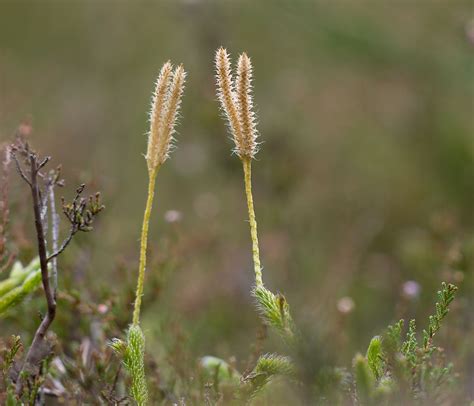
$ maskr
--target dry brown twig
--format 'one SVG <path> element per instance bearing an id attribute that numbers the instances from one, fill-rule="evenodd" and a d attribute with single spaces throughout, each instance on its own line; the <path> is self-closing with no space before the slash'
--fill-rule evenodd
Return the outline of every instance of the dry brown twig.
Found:
<path id="1" fill-rule="evenodd" d="M 90 231 L 95 217 L 104 207 L 100 202 L 100 193 L 88 199 L 81 197 L 85 185 L 80 186 L 76 191 L 76 196 L 71 204 L 66 204 L 63 198 L 63 211 L 70 223 L 69 233 L 59 248 L 57 248 L 58 230 L 59 226 L 54 201 L 54 187 L 64 185 L 60 177 L 60 168 L 46 174 L 41 170 L 50 162 L 50 157 L 40 158 L 37 153 L 30 149 L 29 144 L 21 137 L 17 137 L 16 142 L 10 146 L 10 154 L 22 179 L 27 183 L 31 190 L 38 251 L 40 263 L 42 282 L 47 305 L 47 311 L 35 333 L 34 337 L 18 376 L 16 390 L 17 396 L 22 394 L 24 376 L 36 377 L 39 373 L 41 362 L 51 350 L 46 340 L 46 334 L 56 315 L 56 257 L 63 252 L 78 231 Z M 48 252 L 46 231 L 48 224 L 47 215 L 48 199 L 50 201 L 52 224 L 53 253 Z M 53 265 L 53 277 L 51 282 L 48 265 L 51 261 Z"/>

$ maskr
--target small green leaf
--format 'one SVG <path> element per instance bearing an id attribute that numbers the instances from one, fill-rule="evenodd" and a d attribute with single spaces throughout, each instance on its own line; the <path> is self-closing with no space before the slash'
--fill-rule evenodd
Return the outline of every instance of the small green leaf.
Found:
<path id="1" fill-rule="evenodd" d="M 368 364 L 376 380 L 380 379 L 383 369 L 382 345 L 380 336 L 376 336 L 372 338 L 372 339 L 369 345 L 366 356 L 368 361 Z"/>
<path id="2" fill-rule="evenodd" d="M 241 376 L 239 372 L 225 361 L 219 358 L 212 356 L 205 356 L 200 359 L 199 364 L 203 371 L 206 379 L 213 380 L 216 385 L 223 383 L 237 384 L 240 382 Z"/>
<path id="3" fill-rule="evenodd" d="M 373 396 L 374 391 L 375 387 L 375 379 L 371 371 L 366 358 L 360 354 L 357 354 L 354 359 L 353 364 L 356 382 L 356 389 L 359 401 L 362 404 L 369 404 Z"/>

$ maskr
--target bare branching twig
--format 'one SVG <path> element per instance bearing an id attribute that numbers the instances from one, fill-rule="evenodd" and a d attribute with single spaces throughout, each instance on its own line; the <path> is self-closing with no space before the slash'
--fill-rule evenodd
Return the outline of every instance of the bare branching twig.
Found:
<path id="1" fill-rule="evenodd" d="M 63 186 L 64 182 L 60 178 L 60 167 L 45 174 L 40 171 L 50 162 L 50 157 L 40 158 L 20 136 L 15 143 L 10 146 L 10 154 L 22 179 L 29 185 L 31 191 L 37 240 L 38 252 L 40 262 L 42 283 L 47 305 L 47 311 L 34 335 L 33 341 L 27 353 L 24 363 L 18 376 L 16 390 L 17 396 L 22 394 L 24 376 L 29 374 L 33 379 L 40 371 L 39 366 L 49 351 L 48 346 L 45 340 L 46 334 L 56 315 L 57 267 L 57 256 L 62 253 L 78 231 L 92 231 L 92 223 L 95 217 L 104 207 L 100 202 L 100 195 L 91 196 L 88 200 L 80 196 L 86 186 L 82 185 L 77 189 L 75 198 L 71 204 L 66 204 L 62 198 L 63 211 L 71 224 L 70 233 L 58 249 L 59 221 L 56 211 L 54 188 L 58 186 Z M 52 225 L 51 229 L 53 254 L 48 253 L 46 230 L 48 229 L 48 202 L 50 208 Z M 50 279 L 48 265 L 51 261 L 52 275 L 52 284 Z"/>
<path id="2" fill-rule="evenodd" d="M 56 314 L 56 301 L 54 293 L 51 288 L 50 283 L 47 262 L 47 251 L 43 226 L 43 222 L 41 217 L 42 203 L 38 181 L 40 170 L 47 162 L 50 158 L 39 161 L 36 153 L 30 151 L 28 144 L 19 140 L 16 144 L 12 145 L 12 155 L 16 163 L 19 172 L 22 178 L 27 181 L 31 191 L 32 197 L 39 258 L 40 262 L 42 281 L 47 304 L 47 312 L 36 332 L 32 343 L 27 353 L 25 361 L 21 372 L 25 371 L 33 372 L 38 360 L 43 358 L 41 354 L 46 333 L 54 319 Z M 22 380 L 22 374 L 20 373 L 17 382 L 16 390 L 18 395 L 21 393 L 23 385 Z M 18 159 L 18 153 L 24 158 L 25 164 L 29 170 L 28 177 Z"/>
<path id="3" fill-rule="evenodd" d="M 62 198 L 62 210 L 71 225 L 69 232 L 69 234 L 58 249 L 50 255 L 47 259 L 48 262 L 54 259 L 64 251 L 71 241 L 74 235 L 79 231 L 87 232 L 92 230 L 92 224 L 96 215 L 102 211 L 104 207 L 101 203 L 99 191 L 95 196 L 89 196 L 88 200 L 80 196 L 84 190 L 85 186 L 83 183 L 76 191 L 76 195 L 71 204 L 66 204 L 64 198 Z"/>

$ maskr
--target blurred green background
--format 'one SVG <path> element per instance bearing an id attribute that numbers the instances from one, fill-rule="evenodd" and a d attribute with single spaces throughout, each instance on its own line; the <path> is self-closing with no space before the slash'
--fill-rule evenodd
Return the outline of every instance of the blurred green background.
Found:
<path id="1" fill-rule="evenodd" d="M 244 359 L 251 350 L 259 327 L 250 292 L 253 280 L 249 234 L 240 161 L 231 154 L 232 145 L 216 102 L 213 61 L 215 49 L 222 45 L 235 57 L 244 50 L 252 57 L 255 74 L 255 92 L 262 146 L 253 167 L 254 189 L 265 281 L 272 290 L 285 293 L 298 324 L 311 333 L 321 328 L 333 335 L 327 346 L 336 350 L 337 362 L 348 365 L 355 351 L 364 351 L 371 337 L 397 318 L 425 317 L 432 311 L 436 292 L 442 280 L 456 283 L 461 291 L 441 340 L 460 371 L 472 369 L 474 349 L 467 338 L 473 331 L 474 205 L 474 14 L 472 1 L 229 1 L 4 1 L 0 1 L 0 141 L 8 141 L 21 121 L 32 122 L 31 143 L 43 154 L 52 155 L 54 164 L 63 163 L 68 195 L 83 181 L 102 192 L 107 207 L 94 232 L 77 240 L 61 261 L 60 287 L 77 291 L 90 300 L 102 300 L 109 291 L 133 290 L 147 180 L 146 165 L 142 155 L 146 149 L 147 113 L 154 81 L 163 62 L 183 63 L 189 73 L 175 151 L 159 174 L 150 234 L 150 265 L 147 272 L 145 322 L 150 352 L 158 358 L 176 344 L 174 328 L 179 329 L 193 358 L 207 354 Z M 25 260 L 33 255 L 34 236 L 26 187 L 14 176 L 12 180 L 11 234 Z M 14 317 L 0 321 L 2 331 L 18 332 L 18 322 Z M 131 310 L 131 300 L 113 310 L 126 319 Z M 267 349 L 279 346 L 270 339 Z"/>

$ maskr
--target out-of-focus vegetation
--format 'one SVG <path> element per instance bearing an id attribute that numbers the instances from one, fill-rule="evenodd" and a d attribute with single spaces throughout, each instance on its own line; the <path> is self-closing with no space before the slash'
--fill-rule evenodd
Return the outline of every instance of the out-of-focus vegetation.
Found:
<path id="1" fill-rule="evenodd" d="M 473 337 L 474 265 L 474 18 L 471 1 L 365 2 L 201 1 L 197 0 L 156 2 L 60 1 L 4 1 L 0 3 L 0 142 L 9 142 L 19 122 L 33 126 L 31 141 L 42 155 L 52 154 L 54 164 L 64 163 L 64 176 L 72 185 L 84 182 L 101 189 L 107 208 L 90 236 L 78 237 L 59 260 L 58 312 L 53 327 L 56 345 L 47 387 L 56 395 L 75 393 L 112 403 L 124 391 L 124 380 L 115 380 L 120 366 L 106 342 L 122 334 L 130 322 L 137 269 L 139 235 L 147 182 L 144 158 L 150 93 L 160 65 L 168 59 L 184 63 L 189 74 L 176 150 L 161 172 L 150 227 L 149 256 L 141 323 L 146 336 L 150 398 L 176 401 L 193 393 L 188 402 L 215 398 L 216 375 L 207 376 L 202 363 L 224 364 L 214 358 L 196 361 L 207 354 L 225 360 L 225 373 L 231 379 L 252 368 L 261 352 L 287 353 L 284 343 L 262 327 L 254 311 L 252 262 L 240 163 L 230 155 L 231 145 L 216 102 L 213 57 L 218 46 L 223 45 L 234 55 L 244 49 L 252 57 L 262 150 L 253 165 L 254 194 L 266 283 L 272 291 L 283 290 L 305 343 L 294 356 L 310 380 L 330 365 L 350 368 L 355 353 L 365 353 L 372 336 L 382 333 L 389 323 L 416 318 L 424 329 L 442 280 L 454 283 L 460 288 L 435 342 L 452 366 L 462 400 L 474 398 L 474 350 Z M 8 198 L 10 206 L 7 246 L 26 265 L 36 256 L 31 206 L 24 185 L 12 169 Z M 37 311 L 45 309 L 41 289 L 0 318 L 0 337 L 6 344 L 13 333 L 28 347 L 39 321 Z M 284 381 L 264 395 L 269 403 L 291 404 L 308 396 Z M 354 368 L 364 373 L 365 364 L 356 356 Z M 0 281 L 9 277 L 10 267 L 0 275 Z"/>

